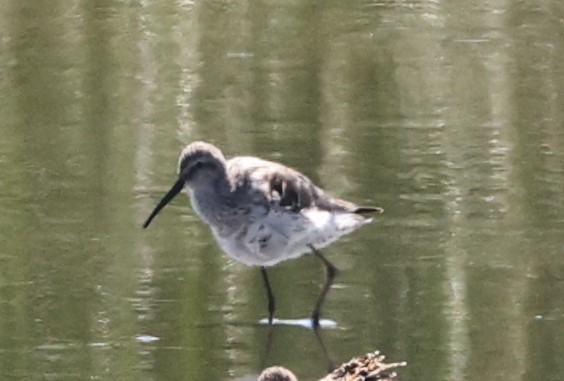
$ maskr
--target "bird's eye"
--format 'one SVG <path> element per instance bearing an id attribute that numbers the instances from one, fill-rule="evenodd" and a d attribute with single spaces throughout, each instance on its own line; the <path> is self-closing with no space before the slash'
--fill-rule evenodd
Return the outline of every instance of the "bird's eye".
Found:
<path id="1" fill-rule="evenodd" d="M 203 162 L 199 161 L 197 161 L 195 165 L 195 168 L 199 169 L 203 167 Z"/>

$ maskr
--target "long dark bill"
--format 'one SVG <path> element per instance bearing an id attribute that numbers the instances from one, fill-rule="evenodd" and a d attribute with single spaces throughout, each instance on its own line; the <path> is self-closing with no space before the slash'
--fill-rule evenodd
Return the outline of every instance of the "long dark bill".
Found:
<path id="1" fill-rule="evenodd" d="M 184 181 L 181 179 L 179 179 L 161 200 L 154 209 L 143 225 L 143 228 L 147 228 L 153 219 L 160 211 L 162 209 L 181 191 L 184 185 Z"/>

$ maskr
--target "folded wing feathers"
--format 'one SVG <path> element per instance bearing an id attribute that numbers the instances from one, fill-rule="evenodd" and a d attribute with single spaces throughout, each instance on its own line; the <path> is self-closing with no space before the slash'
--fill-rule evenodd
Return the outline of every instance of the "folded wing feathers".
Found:
<path id="1" fill-rule="evenodd" d="M 360 207 L 353 203 L 332 197 L 316 186 L 313 183 L 309 178 L 296 171 L 286 168 L 288 171 L 273 171 L 269 173 L 271 193 L 276 193 L 275 198 L 279 198 L 279 203 L 281 206 L 288 207 L 296 212 L 304 208 L 315 206 L 321 209 L 328 210 L 340 210 L 359 214 L 382 213 L 384 209 L 377 207 Z"/>
<path id="2" fill-rule="evenodd" d="M 308 177 L 293 169 L 280 164 L 249 157 L 236 157 L 228 161 L 228 170 L 233 177 L 235 188 L 252 186 L 259 191 L 253 197 L 267 197 L 269 201 L 297 212 L 305 208 L 313 206 L 325 210 L 338 210 L 362 215 L 373 213 L 382 213 L 383 209 L 378 207 L 360 206 L 353 203 L 330 196 L 316 186 Z"/>

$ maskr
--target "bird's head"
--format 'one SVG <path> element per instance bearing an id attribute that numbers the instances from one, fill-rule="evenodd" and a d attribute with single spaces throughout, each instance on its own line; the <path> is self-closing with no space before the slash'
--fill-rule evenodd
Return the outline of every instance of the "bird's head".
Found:
<path id="1" fill-rule="evenodd" d="M 199 187 L 204 187 L 216 182 L 221 179 L 225 178 L 225 159 L 222 153 L 218 148 L 211 144 L 203 142 L 194 142 L 185 147 L 180 154 L 178 164 L 178 171 L 179 181 L 181 180 L 188 186 L 193 189 Z"/>
<path id="2" fill-rule="evenodd" d="M 202 189 L 205 191 L 208 187 L 212 187 L 218 181 L 226 178 L 225 158 L 219 149 L 211 144 L 203 142 L 193 142 L 184 148 L 180 155 L 178 163 L 178 179 L 172 187 L 156 206 L 143 225 L 144 229 L 148 226 L 156 215 L 186 186 L 193 190 Z"/>

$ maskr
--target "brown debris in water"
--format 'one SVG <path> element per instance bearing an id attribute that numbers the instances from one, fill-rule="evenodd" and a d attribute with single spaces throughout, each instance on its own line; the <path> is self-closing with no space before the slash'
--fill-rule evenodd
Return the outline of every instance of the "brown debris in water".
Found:
<path id="1" fill-rule="evenodd" d="M 378 351 L 354 358 L 339 367 L 319 381 L 392 381 L 397 375 L 393 369 L 406 366 L 406 362 L 384 363 L 385 356 Z M 297 381 L 296 376 L 289 370 L 283 367 L 269 367 L 263 371 L 259 377 L 258 381 Z"/>
<path id="2" fill-rule="evenodd" d="M 369 353 L 361 357 L 354 358 L 348 362 L 343 364 L 320 381 L 374 381 L 378 380 L 389 381 L 394 379 L 397 375 L 393 370 L 393 369 L 406 366 L 406 362 L 386 363 L 384 362 L 385 356 L 378 351 L 371 353 Z"/>

